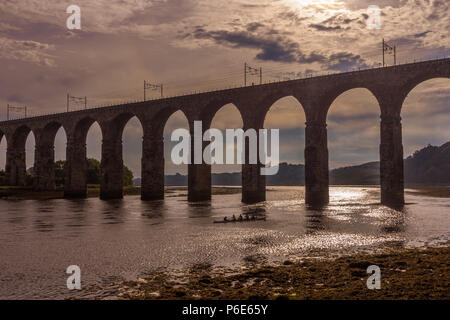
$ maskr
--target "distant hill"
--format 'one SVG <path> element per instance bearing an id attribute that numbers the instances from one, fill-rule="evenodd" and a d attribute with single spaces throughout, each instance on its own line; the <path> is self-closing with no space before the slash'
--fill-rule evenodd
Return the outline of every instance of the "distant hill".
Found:
<path id="1" fill-rule="evenodd" d="M 450 184 L 450 142 L 447 143 L 439 147 L 429 145 L 426 147 L 416 152 L 405 160 L 404 170 L 405 174 L 405 182 L 412 184 L 431 184 L 435 185 Z"/>
<path id="2" fill-rule="evenodd" d="M 405 184 L 442 185 L 450 185 L 450 142 L 439 147 L 429 145 L 429 146 L 417 151 L 411 156 L 404 160 Z M 365 164 L 334 169 L 330 171 L 330 185 L 378 185 L 380 182 L 379 174 L 380 166 L 379 162 L 370 162 Z M 266 182 L 268 186 L 300 186 L 304 185 L 304 164 L 294 165 L 281 162 L 278 174 L 274 176 L 266 176 Z M 238 186 L 241 185 L 241 173 L 221 173 L 212 175 L 212 185 Z M 166 185 L 179 186 L 187 186 L 187 176 L 179 174 L 166 176 L 165 180 Z M 135 179 L 135 184 L 140 183 L 140 179 Z"/>
<path id="3" fill-rule="evenodd" d="M 380 182 L 379 172 L 380 168 L 380 162 L 370 162 L 361 165 L 334 169 L 330 171 L 329 179 L 331 185 L 378 185 Z"/>
<path id="4" fill-rule="evenodd" d="M 450 185 L 450 142 L 439 147 L 430 145 L 416 152 L 404 160 L 404 174 L 405 184 L 410 185 L 416 184 L 429 185 Z M 379 174 L 380 166 L 379 162 L 372 162 L 361 165 L 335 169 L 330 172 L 330 184 L 347 185 L 375 185 L 380 183 Z"/>

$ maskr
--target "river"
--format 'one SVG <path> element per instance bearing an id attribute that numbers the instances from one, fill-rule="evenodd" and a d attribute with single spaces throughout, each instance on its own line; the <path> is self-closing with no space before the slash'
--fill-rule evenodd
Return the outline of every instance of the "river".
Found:
<path id="1" fill-rule="evenodd" d="M 239 194 L 213 196 L 212 203 L 189 204 L 186 200 L 185 191 L 177 191 L 168 194 L 166 200 L 152 203 L 142 202 L 138 196 L 129 196 L 117 201 L 104 201 L 94 198 L 79 200 L 0 200 L 0 299 L 61 299 L 87 296 L 86 291 L 77 292 L 69 291 L 66 286 L 66 267 L 77 264 L 81 269 L 82 288 L 98 288 L 100 292 L 116 281 L 135 279 L 147 272 L 187 267 L 197 264 L 209 264 L 215 266 L 238 267 L 246 261 L 275 262 L 302 256 L 330 256 L 346 253 L 377 250 L 391 244 L 406 247 L 428 246 L 450 241 L 450 199 L 410 195 L 406 197 L 407 204 L 401 212 L 379 205 L 379 187 L 330 187 L 330 205 L 320 210 L 306 209 L 304 202 L 304 189 L 300 187 L 268 187 L 266 203 L 249 206 L 241 204 Z M 221 224 L 213 224 L 214 220 L 240 213 L 265 214 L 268 221 Z"/>

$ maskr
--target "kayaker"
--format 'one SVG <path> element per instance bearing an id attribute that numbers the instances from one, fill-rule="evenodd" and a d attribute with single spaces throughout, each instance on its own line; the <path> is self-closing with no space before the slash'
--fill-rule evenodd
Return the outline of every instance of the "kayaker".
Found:
<path id="1" fill-rule="evenodd" d="M 241 213 L 239 216 L 239 221 L 243 221 L 243 218 Z"/>
<path id="2" fill-rule="evenodd" d="M 224 217 L 224 221 L 227 222 L 228 222 L 228 218 L 226 217 Z"/>
<path id="3" fill-rule="evenodd" d="M 236 217 L 234 213 L 232 217 L 233 221 L 236 221 Z"/>

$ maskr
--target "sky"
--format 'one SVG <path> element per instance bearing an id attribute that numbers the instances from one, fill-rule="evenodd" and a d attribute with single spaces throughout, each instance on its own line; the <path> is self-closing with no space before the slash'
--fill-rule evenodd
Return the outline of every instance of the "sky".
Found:
<path id="1" fill-rule="evenodd" d="M 450 3 L 445 0 L 313 0 L 99 0 L 95 1 L 83 0 L 3 0 L 0 9 L 0 119 L 6 119 L 6 105 L 28 106 L 28 114 L 35 115 L 66 110 L 66 93 L 81 97 L 88 96 L 88 107 L 143 99 L 143 80 L 164 84 L 166 95 L 170 95 L 242 85 L 244 62 L 255 68 L 263 67 L 263 81 L 285 80 L 311 73 L 342 72 L 353 69 L 378 66 L 381 61 L 381 38 L 397 46 L 399 63 L 450 56 Z M 331 168 L 379 160 L 379 107 L 372 94 L 363 88 L 344 92 L 332 105 L 328 117 L 329 155 Z M 405 102 L 402 114 L 405 156 L 428 144 L 440 145 L 450 140 L 449 79 L 434 79 L 421 84 L 412 91 Z M 301 105 L 291 96 L 275 102 L 266 119 L 266 127 L 280 129 L 280 160 L 291 163 L 303 163 L 305 117 Z M 132 119 L 126 126 L 123 137 L 125 163 L 139 178 L 142 132 L 139 121 Z M 187 128 L 187 121 L 181 113 L 176 113 L 169 119 L 165 129 L 166 174 L 186 173 L 186 166 L 174 166 L 170 160 L 170 133 L 177 128 Z M 235 106 L 227 105 L 220 110 L 213 121 L 213 127 L 223 129 L 243 126 L 240 116 Z M 88 134 L 88 156 L 100 159 L 101 135 L 98 125 L 94 124 Z M 73 3 L 81 8 L 81 30 L 68 30 L 66 8 Z M 370 4 L 381 7 L 381 29 L 367 29 L 367 9 Z M 55 159 L 65 159 L 65 132 L 61 129 L 55 141 Z M 34 138 L 31 133 L 27 141 L 27 167 L 33 166 Z M 213 166 L 213 172 L 240 171 L 239 166 Z M 0 146 L 0 166 L 4 167 L 6 143 L 4 138 Z M 158 92 L 148 92 L 151 98 L 158 98 Z M 250 77 L 249 82 L 258 82 L 257 78 Z M 390 55 L 386 63 L 393 63 Z"/>

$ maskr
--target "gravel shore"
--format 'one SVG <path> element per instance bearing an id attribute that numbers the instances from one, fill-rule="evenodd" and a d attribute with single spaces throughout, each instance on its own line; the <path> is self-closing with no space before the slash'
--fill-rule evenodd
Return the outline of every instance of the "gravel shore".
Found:
<path id="1" fill-rule="evenodd" d="M 420 249 L 407 249 L 389 248 L 384 253 L 372 254 L 359 254 L 331 259 L 301 259 L 297 261 L 287 261 L 278 265 L 264 265 L 248 264 L 238 269 L 219 269 L 206 265 L 196 265 L 189 269 L 170 272 L 156 272 L 134 281 L 120 282 L 117 297 L 121 299 L 242 299 L 260 300 L 267 299 L 450 299 L 450 243 L 443 247 Z M 378 265 L 381 269 L 381 290 L 368 290 L 366 283 L 369 276 L 366 271 L 369 265 Z"/>

